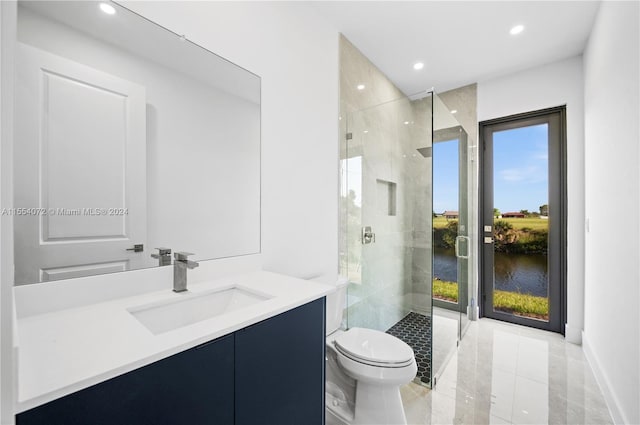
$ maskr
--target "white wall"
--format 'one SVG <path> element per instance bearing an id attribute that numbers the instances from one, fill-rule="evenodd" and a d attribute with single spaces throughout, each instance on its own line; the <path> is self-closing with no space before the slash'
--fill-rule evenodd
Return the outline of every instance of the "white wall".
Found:
<path id="1" fill-rule="evenodd" d="M 265 269 L 301 277 L 319 274 L 337 275 L 337 229 L 338 147 L 337 143 L 338 91 L 338 33 L 305 6 L 294 3 L 228 2 L 123 2 L 124 5 L 241 66 L 262 77 L 262 250 Z"/>
<path id="2" fill-rule="evenodd" d="M 585 109 L 585 170 L 586 216 L 589 226 L 586 236 L 585 259 L 585 314 L 584 337 L 585 353 L 597 377 L 616 423 L 640 424 L 640 338 L 638 334 L 640 319 L 638 304 L 640 293 L 639 249 L 640 227 L 638 223 L 640 196 L 639 150 L 640 89 L 639 44 L 640 8 L 638 2 L 602 2 L 584 55 Z M 624 217 L 615 217 L 613 212 L 629 212 Z"/>
<path id="3" fill-rule="evenodd" d="M 14 312 L 12 291 L 13 281 L 13 224 L 12 217 L 4 215 L 1 219 L 0 232 L 0 424 L 7 425 L 14 423 L 13 410 L 17 389 L 14 371 L 14 347 L 13 322 Z M 15 42 L 15 36 L 16 6 L 15 2 L 0 2 L 0 75 L 0 173 L 0 198 L 2 208 L 9 208 L 13 205 L 12 172 L 13 94 L 13 61 L 6 59 L 12 55 Z"/>
<path id="4" fill-rule="evenodd" d="M 478 83 L 478 121 L 482 121 L 566 104 L 567 120 L 567 298 L 567 312 L 566 335 L 567 340 L 574 343 L 580 343 L 584 320 L 584 232 L 583 228 L 584 218 L 584 115 L 583 92 L 582 57 L 579 56 L 488 81 Z"/>

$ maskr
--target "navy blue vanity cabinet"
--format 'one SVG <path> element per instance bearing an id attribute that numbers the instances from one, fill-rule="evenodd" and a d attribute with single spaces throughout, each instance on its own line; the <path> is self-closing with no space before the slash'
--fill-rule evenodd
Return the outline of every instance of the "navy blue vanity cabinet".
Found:
<path id="1" fill-rule="evenodd" d="M 40 406 L 17 415 L 17 425 L 175 425 L 234 424 L 234 412 L 233 390 L 234 382 L 234 335 L 229 335 L 196 347 Z"/>
<path id="2" fill-rule="evenodd" d="M 236 332 L 235 345 L 236 362 L 235 377 L 235 425 L 302 425 L 324 425 L 325 367 L 325 297 Z"/>
<path id="3" fill-rule="evenodd" d="M 17 415 L 17 425 L 226 425 L 230 424 L 255 425 L 263 424 L 274 425 L 324 425 L 325 339 L 325 299 L 321 298 L 231 334 L 42 405 Z"/>

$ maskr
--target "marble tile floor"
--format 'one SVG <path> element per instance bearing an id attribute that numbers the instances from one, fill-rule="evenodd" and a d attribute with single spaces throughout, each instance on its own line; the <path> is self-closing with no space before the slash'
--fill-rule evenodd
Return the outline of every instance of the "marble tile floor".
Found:
<path id="1" fill-rule="evenodd" d="M 457 351 L 450 360 L 433 390 L 411 383 L 402 387 L 401 392 L 408 424 L 560 424 L 600 425 L 613 423 L 601 392 L 580 347 L 566 342 L 561 335 L 487 319 L 482 319 L 471 324 Z"/>
<path id="2" fill-rule="evenodd" d="M 451 356 L 456 352 L 459 328 L 459 313 L 450 310 L 446 310 L 442 308 L 433 307 L 433 329 L 432 352 L 432 357 L 433 361 L 432 368 L 435 378 L 439 379 L 443 372 Z"/>

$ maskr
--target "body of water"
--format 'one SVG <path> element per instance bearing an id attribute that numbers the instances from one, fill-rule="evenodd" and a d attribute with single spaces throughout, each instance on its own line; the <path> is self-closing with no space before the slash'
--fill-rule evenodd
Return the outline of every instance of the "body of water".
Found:
<path id="1" fill-rule="evenodd" d="M 495 289 L 522 293 L 540 296 L 547 296 L 548 292 L 547 256 L 535 254 L 529 255 L 516 254 L 494 253 L 495 277 Z M 435 249 L 434 254 L 434 276 L 446 281 L 457 282 L 457 260 L 453 250 Z"/>

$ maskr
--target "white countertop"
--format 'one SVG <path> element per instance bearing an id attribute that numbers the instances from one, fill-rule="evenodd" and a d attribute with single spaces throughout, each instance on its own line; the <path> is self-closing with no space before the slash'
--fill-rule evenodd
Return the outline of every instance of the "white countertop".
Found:
<path id="1" fill-rule="evenodd" d="M 20 318 L 17 324 L 18 336 L 18 413 L 77 391 L 217 338 L 327 295 L 335 289 L 331 286 L 268 272 L 258 271 L 189 285 L 189 293 L 207 292 L 233 284 L 273 296 L 273 298 L 218 316 L 170 331 L 155 336 L 126 309 L 183 296 L 168 289 L 88 305 Z"/>

